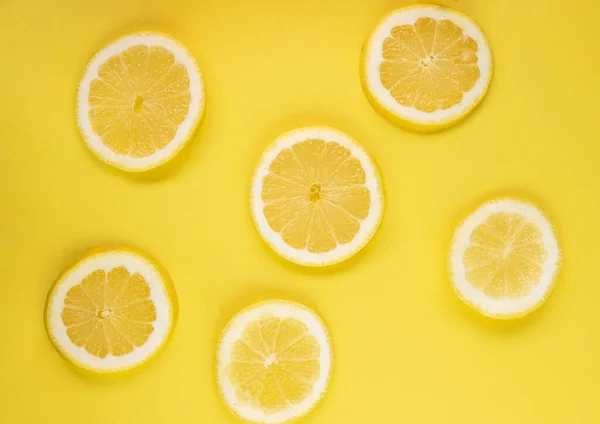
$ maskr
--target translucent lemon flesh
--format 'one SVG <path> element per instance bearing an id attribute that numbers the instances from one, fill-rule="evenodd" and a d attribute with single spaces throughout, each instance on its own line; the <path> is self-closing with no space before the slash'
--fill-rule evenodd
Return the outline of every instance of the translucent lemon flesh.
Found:
<path id="1" fill-rule="evenodd" d="M 97 78 L 93 79 L 90 84 L 88 100 L 90 108 L 88 117 L 94 131 L 108 148 L 118 154 L 139 158 L 144 158 L 162 149 L 170 143 L 188 114 L 191 101 L 189 76 L 184 65 L 175 61 L 173 53 L 159 46 L 136 45 L 111 57 L 99 67 Z"/>
<path id="2" fill-rule="evenodd" d="M 464 253 L 463 260 L 466 270 L 466 277 L 470 284 L 484 292 L 487 296 L 497 299 L 509 298 L 516 299 L 526 297 L 534 287 L 539 284 L 542 274 L 542 266 L 546 262 L 547 254 L 540 229 L 535 223 L 526 221 L 522 215 L 515 213 L 507 213 L 499 212 L 491 215 L 472 232 L 469 245 Z"/>
<path id="3" fill-rule="evenodd" d="M 83 279 L 80 283 L 73 286 L 67 293 L 64 300 L 64 307 L 61 312 L 61 319 L 67 329 L 67 335 L 73 344 L 84 348 L 89 353 L 97 357 L 103 358 L 110 354 L 114 356 L 122 356 L 145 344 L 154 329 L 152 324 L 156 319 L 156 311 L 154 303 L 150 299 L 150 287 L 140 274 L 130 274 L 125 267 L 115 267 L 108 271 L 96 270 Z"/>
<path id="4" fill-rule="evenodd" d="M 313 386 L 320 376 L 320 346 L 314 335 L 310 334 L 307 325 L 293 318 L 282 318 L 266 315 L 246 325 L 240 338 L 233 343 L 230 363 L 227 367 L 227 375 L 235 391 L 238 400 L 245 405 L 260 409 L 267 414 L 272 414 L 290 409 L 290 405 L 298 405 L 313 392 Z"/>
<path id="5" fill-rule="evenodd" d="M 399 104 L 429 113 L 442 109 L 447 109 L 461 102 L 464 93 L 472 90 L 480 76 L 480 70 L 478 66 L 477 43 L 470 37 L 464 34 L 463 30 L 449 19 L 438 20 L 427 17 L 420 17 L 414 24 L 397 26 L 392 29 L 391 34 L 383 42 L 383 60 L 379 69 L 381 82 Z"/>
<path id="6" fill-rule="evenodd" d="M 365 187 L 366 176 L 361 164 L 348 149 L 335 142 L 312 139 L 297 143 L 290 148 L 283 149 L 270 164 L 269 173 L 264 179 L 261 196 L 265 204 L 264 215 L 271 229 L 280 234 L 285 243 L 297 249 L 306 249 L 312 253 L 324 253 L 333 250 L 337 245 L 351 242 L 359 231 L 361 223 L 369 214 L 370 206 L 370 191 Z"/>

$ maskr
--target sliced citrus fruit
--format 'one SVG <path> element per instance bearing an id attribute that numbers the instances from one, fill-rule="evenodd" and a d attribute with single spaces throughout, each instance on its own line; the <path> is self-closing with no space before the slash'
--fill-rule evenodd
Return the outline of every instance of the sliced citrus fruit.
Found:
<path id="1" fill-rule="evenodd" d="M 313 311 L 302 305 L 288 301 L 272 300 L 253 305 L 234 316 L 223 332 L 217 352 L 217 372 L 218 384 L 224 403 L 236 416 L 246 421 L 257 423 L 283 423 L 306 414 L 313 408 L 326 391 L 330 378 L 332 363 L 332 354 L 329 336 L 324 324 Z"/>
<path id="2" fill-rule="evenodd" d="M 450 254 L 450 276 L 454 289 L 462 300 L 486 316 L 505 319 L 519 317 L 532 311 L 542 304 L 549 294 L 554 282 L 560 263 L 560 253 L 557 240 L 550 223 L 538 209 L 529 203 L 510 199 L 503 199 L 484 204 L 471 214 L 455 232 Z"/>
<path id="3" fill-rule="evenodd" d="M 93 57 L 88 66 L 79 87 L 77 103 L 77 120 L 80 131 L 87 146 L 102 160 L 118 168 L 128 171 L 144 171 L 161 165 L 176 155 L 192 137 L 200 121 L 204 108 L 204 88 L 201 74 L 194 59 L 187 49 L 177 41 L 167 36 L 155 33 L 139 33 L 122 37 L 104 48 Z"/>
<path id="4" fill-rule="evenodd" d="M 466 116 L 482 100 L 488 89 L 492 75 L 492 55 L 485 36 L 479 26 L 471 19 L 462 13 L 442 6 L 426 5 L 416 5 L 395 10 L 385 17 L 371 34 L 364 48 L 361 69 L 362 84 L 367 96 L 375 108 L 394 121 L 417 130 L 430 131 L 449 126 Z"/>
<path id="5" fill-rule="evenodd" d="M 370 240 L 379 226 L 383 213 L 383 195 L 379 172 L 369 155 L 350 137 L 334 129 L 321 127 L 310 127 L 295 130 L 280 136 L 263 155 L 253 179 L 251 191 L 251 210 L 256 225 L 261 236 L 275 251 L 288 260 L 302 265 L 315 266 L 327 265 L 339 262 L 355 254 Z"/>
<path id="6" fill-rule="evenodd" d="M 65 358 L 80 368 L 97 373 L 112 373 L 134 368 L 144 363 L 164 346 L 172 331 L 177 314 L 176 297 L 168 275 L 152 260 L 137 252 L 128 249 L 99 250 L 88 255 L 65 271 L 58 279 L 48 295 L 45 318 L 48 334 L 58 350 Z"/>

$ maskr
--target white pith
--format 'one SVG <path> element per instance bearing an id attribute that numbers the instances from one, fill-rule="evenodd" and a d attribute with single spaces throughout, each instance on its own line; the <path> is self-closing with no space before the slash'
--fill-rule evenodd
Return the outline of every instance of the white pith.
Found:
<path id="1" fill-rule="evenodd" d="M 550 223 L 538 209 L 532 205 L 521 201 L 506 199 L 486 203 L 469 216 L 461 226 L 455 232 L 450 254 L 451 279 L 454 287 L 465 300 L 487 315 L 500 317 L 518 315 L 531 310 L 546 298 L 548 292 L 552 286 L 560 261 L 560 251 L 556 237 Z M 527 221 L 535 224 L 541 232 L 543 244 L 546 250 L 546 261 L 541 265 L 542 273 L 538 283 L 526 296 L 515 299 L 506 298 L 498 299 L 489 296 L 478 288 L 470 284 L 466 275 L 467 270 L 463 261 L 464 254 L 469 245 L 472 232 L 492 215 L 499 212 L 520 214 Z"/>
<path id="2" fill-rule="evenodd" d="M 345 134 L 335 129 L 323 127 L 310 127 L 297 129 L 284 134 L 277 139 L 267 150 L 262 157 L 253 179 L 251 191 L 251 207 L 254 220 L 261 235 L 274 250 L 287 260 L 303 265 L 318 266 L 331 264 L 339 262 L 351 256 L 362 248 L 372 237 L 376 231 L 381 220 L 383 209 L 383 195 L 380 177 L 376 166 L 363 148 L 355 141 Z M 358 159 L 366 175 L 366 181 L 364 185 L 370 192 L 370 208 L 369 213 L 365 219 L 361 221 L 360 229 L 351 242 L 344 244 L 339 244 L 333 249 L 324 253 L 312 253 L 307 248 L 298 249 L 288 245 L 279 234 L 271 228 L 264 214 L 265 203 L 262 199 L 263 180 L 269 173 L 269 166 L 281 151 L 308 139 L 322 140 L 326 142 L 333 141 L 346 148 L 350 151 L 352 156 Z"/>
<path id="3" fill-rule="evenodd" d="M 200 71 L 194 59 L 189 51 L 177 41 L 166 36 L 153 33 L 141 33 L 123 37 L 103 49 L 94 56 L 88 65 L 83 78 L 79 86 L 77 100 L 77 117 L 79 126 L 86 144 L 94 153 L 108 163 L 127 170 L 138 171 L 149 169 L 162 164 L 177 153 L 190 138 L 203 112 L 204 104 L 204 87 Z M 98 77 L 98 70 L 109 58 L 137 45 L 144 45 L 149 47 L 160 46 L 172 52 L 176 62 L 181 63 L 187 71 L 190 83 L 190 92 L 191 100 L 187 116 L 178 129 L 172 141 L 162 149 L 157 150 L 150 156 L 138 158 L 120 154 L 115 152 L 106 146 L 99 135 L 95 133 L 89 120 L 89 114 L 90 106 L 88 102 L 90 83 Z"/>
<path id="4" fill-rule="evenodd" d="M 311 310 L 301 305 L 292 302 L 275 300 L 260 303 L 251 307 L 235 316 L 226 327 L 218 347 L 217 358 L 217 377 L 219 386 L 223 399 L 236 415 L 245 420 L 256 423 L 267 423 L 271 424 L 282 423 L 304 415 L 312 409 L 321 398 L 326 390 L 330 379 L 332 363 L 332 353 L 328 333 L 319 317 Z M 314 335 L 320 346 L 320 375 L 314 384 L 312 393 L 298 405 L 291 405 L 287 410 L 270 415 L 255 407 L 240 402 L 237 398 L 234 387 L 229 380 L 227 373 L 227 367 L 231 360 L 231 348 L 234 342 L 240 338 L 247 324 L 259 319 L 265 315 L 270 315 L 280 318 L 291 318 L 303 322 L 308 328 L 309 334 Z"/>
<path id="5" fill-rule="evenodd" d="M 364 71 L 367 89 L 382 107 L 392 114 L 410 122 L 422 125 L 435 125 L 459 119 L 481 99 L 487 90 L 492 72 L 492 57 L 487 40 L 478 25 L 469 18 L 463 14 L 444 7 L 434 6 L 414 6 L 394 11 L 383 20 L 374 31 L 367 43 L 365 56 Z M 440 109 L 433 112 L 426 112 L 398 103 L 391 94 L 389 90 L 384 87 L 381 81 L 379 69 L 383 60 L 383 44 L 385 39 L 390 36 L 393 28 L 397 26 L 414 24 L 417 19 L 427 17 L 437 20 L 448 19 L 461 28 L 464 34 L 472 38 L 477 44 L 478 66 L 480 70 L 480 76 L 472 89 L 464 93 L 461 102 L 447 109 Z"/>
<path id="6" fill-rule="evenodd" d="M 132 368 L 144 362 L 161 348 L 166 341 L 172 328 L 174 311 L 164 280 L 160 273 L 151 262 L 144 258 L 131 252 L 121 251 L 112 251 L 92 255 L 84 259 L 62 276 L 53 289 L 46 312 L 48 329 L 51 338 L 61 353 L 77 365 L 86 369 L 97 372 L 116 372 Z M 138 273 L 144 278 L 150 289 L 150 299 L 154 303 L 156 311 L 156 319 L 152 324 L 154 328 L 145 344 L 140 347 L 134 347 L 133 352 L 120 356 L 114 356 L 110 354 L 103 358 L 95 356 L 86 351 L 84 347 L 79 347 L 72 342 L 67 333 L 67 328 L 62 321 L 61 314 L 65 304 L 64 300 L 67 293 L 72 287 L 80 283 L 86 276 L 95 271 L 101 269 L 107 272 L 112 269 L 121 266 L 125 267 L 131 275 Z"/>

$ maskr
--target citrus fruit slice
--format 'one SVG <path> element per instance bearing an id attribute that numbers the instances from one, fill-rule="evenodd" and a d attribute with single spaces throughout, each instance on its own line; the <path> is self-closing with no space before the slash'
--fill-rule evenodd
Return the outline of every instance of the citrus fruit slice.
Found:
<path id="1" fill-rule="evenodd" d="M 126 249 L 95 251 L 66 270 L 58 279 L 48 295 L 45 318 L 48 334 L 58 350 L 65 358 L 81 369 L 97 373 L 112 373 L 134 368 L 144 363 L 164 346 L 172 331 L 176 318 L 176 296 L 168 276 L 154 261 L 132 250 Z"/>
<path id="2" fill-rule="evenodd" d="M 328 333 L 322 321 L 313 311 L 302 305 L 287 301 L 273 300 L 256 304 L 238 313 L 228 324 L 222 334 L 217 353 L 217 379 L 223 401 L 236 416 L 246 421 L 257 423 L 283 423 L 306 414 L 313 408 L 326 391 L 330 378 L 332 362 L 332 353 Z"/>
<path id="3" fill-rule="evenodd" d="M 450 276 L 454 289 L 462 300 L 486 316 L 508 319 L 522 316 L 532 311 L 543 303 L 549 294 L 559 267 L 560 253 L 557 240 L 550 223 L 538 209 L 529 203 L 508 199 L 503 199 L 486 203 L 471 214 L 455 232 L 450 254 Z"/>
<path id="4" fill-rule="evenodd" d="M 321 127 L 310 127 L 295 130 L 281 136 L 263 154 L 253 179 L 251 191 L 251 212 L 260 235 L 275 251 L 288 260 L 302 265 L 315 266 L 327 265 L 339 262 L 351 256 L 364 247 L 378 229 L 383 213 L 383 195 L 379 172 L 369 155 L 350 137 L 334 129 Z"/>
<path id="5" fill-rule="evenodd" d="M 192 137 L 200 121 L 204 108 L 204 88 L 201 74 L 193 57 L 179 42 L 167 36 L 155 33 L 139 33 L 122 37 L 104 48 L 91 59 L 79 87 L 77 102 L 77 119 L 79 128 L 86 145 L 102 160 L 118 168 L 128 171 L 143 171 L 159 166 L 175 156 Z"/>
<path id="6" fill-rule="evenodd" d="M 385 17 L 371 34 L 364 48 L 361 68 L 363 89 L 375 108 L 394 121 L 417 130 L 430 131 L 450 126 L 465 116 L 477 106 L 487 92 L 492 76 L 492 56 L 486 38 L 478 25 L 470 18 L 459 12 L 442 6 L 426 5 L 416 5 L 395 10 Z"/>

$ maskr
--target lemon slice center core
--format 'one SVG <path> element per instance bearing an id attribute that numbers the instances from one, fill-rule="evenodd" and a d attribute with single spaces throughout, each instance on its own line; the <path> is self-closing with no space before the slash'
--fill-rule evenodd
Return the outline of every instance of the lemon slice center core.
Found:
<path id="1" fill-rule="evenodd" d="M 141 95 L 137 95 L 133 106 L 133 110 L 135 114 L 140 114 L 142 111 L 142 105 L 144 101 L 144 99 Z"/>
<path id="2" fill-rule="evenodd" d="M 103 309 L 97 312 L 97 317 L 101 319 L 107 318 L 111 315 L 112 311 L 111 309 Z"/>
<path id="3" fill-rule="evenodd" d="M 320 200 L 321 198 L 320 191 L 321 193 L 321 185 L 317 183 L 315 183 L 311 185 L 310 189 L 310 193 L 309 197 L 312 202 L 316 202 Z"/>

